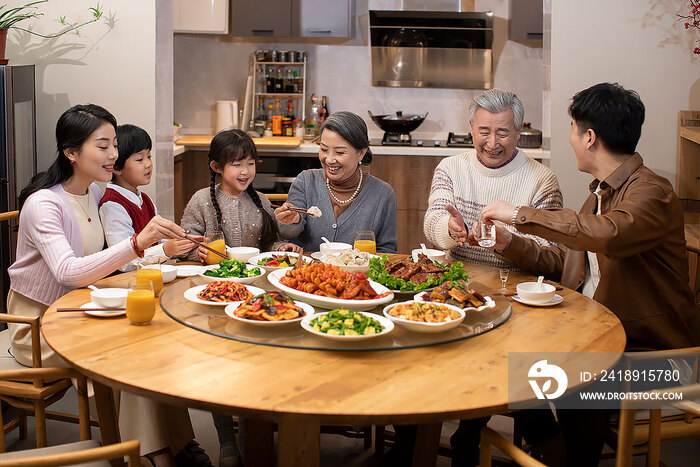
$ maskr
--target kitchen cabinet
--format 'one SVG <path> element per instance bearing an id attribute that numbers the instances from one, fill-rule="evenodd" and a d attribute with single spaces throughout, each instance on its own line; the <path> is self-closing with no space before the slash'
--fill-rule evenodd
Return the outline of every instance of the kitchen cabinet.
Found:
<path id="1" fill-rule="evenodd" d="M 698 222 L 700 210 L 700 111 L 680 111 L 678 122 L 678 141 L 676 191 L 686 211 L 686 221 Z"/>
<path id="2" fill-rule="evenodd" d="M 173 5 L 173 28 L 174 32 L 183 33 L 197 33 L 224 34 L 228 33 L 229 17 L 229 0 L 174 0 Z"/>
<path id="3" fill-rule="evenodd" d="M 275 36 L 288 37 L 292 36 L 293 15 L 295 8 L 293 8 L 294 0 L 232 0 L 232 31 L 235 36 Z"/>
<path id="4" fill-rule="evenodd" d="M 305 37 L 352 37 L 353 12 L 354 4 L 353 0 L 255 0 L 232 0 L 232 31 L 235 36 Z"/>
<path id="5" fill-rule="evenodd" d="M 538 40 L 543 40 L 543 5 L 542 0 L 519 0 L 510 2 L 509 21 L 509 35 L 510 39 L 515 41 Z"/>
<path id="6" fill-rule="evenodd" d="M 299 35 L 302 37 L 352 37 L 353 13 L 353 0 L 337 0 L 333 1 L 325 0 L 300 0 L 300 10 L 299 21 L 300 27 Z"/>

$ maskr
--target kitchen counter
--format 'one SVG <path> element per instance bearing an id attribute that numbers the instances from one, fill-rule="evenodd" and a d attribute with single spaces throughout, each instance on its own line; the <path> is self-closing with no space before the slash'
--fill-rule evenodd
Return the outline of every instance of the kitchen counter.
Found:
<path id="1" fill-rule="evenodd" d="M 429 147 L 401 146 L 383 146 L 370 146 L 372 153 L 376 155 L 448 157 L 466 152 L 474 151 L 474 148 Z M 266 138 L 254 139 L 258 152 L 262 154 L 269 153 L 282 153 L 304 157 L 312 157 L 317 155 L 319 146 L 315 143 L 303 142 L 297 145 L 277 146 L 269 144 L 263 146 L 258 143 Z M 176 156 L 189 150 L 202 151 L 208 150 L 211 136 L 198 136 L 196 141 L 192 136 L 181 139 L 185 144 L 174 143 L 174 155 Z M 522 149 L 529 157 L 539 160 L 550 160 L 550 150 L 538 149 Z"/>

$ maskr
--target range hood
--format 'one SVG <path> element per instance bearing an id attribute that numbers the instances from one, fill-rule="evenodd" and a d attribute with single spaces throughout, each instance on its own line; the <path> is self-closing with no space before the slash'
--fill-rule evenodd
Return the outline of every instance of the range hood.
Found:
<path id="1" fill-rule="evenodd" d="M 372 85 L 395 87 L 422 87 L 480 89 L 490 89 L 493 85 L 493 12 L 407 11 L 373 10 L 369 12 L 370 18 L 370 39 L 372 70 Z"/>

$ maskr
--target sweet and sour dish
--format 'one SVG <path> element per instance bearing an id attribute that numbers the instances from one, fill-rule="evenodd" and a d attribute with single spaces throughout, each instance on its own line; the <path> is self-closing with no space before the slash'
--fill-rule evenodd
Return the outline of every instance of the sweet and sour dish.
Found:
<path id="1" fill-rule="evenodd" d="M 218 302 L 230 302 L 247 300 L 253 296 L 251 292 L 243 285 L 232 281 L 215 281 L 208 284 L 202 291 L 198 293 L 197 297 L 203 300 Z"/>
<path id="2" fill-rule="evenodd" d="M 256 321 L 284 321 L 294 319 L 305 316 L 305 311 L 294 303 L 293 299 L 285 296 L 278 292 L 269 292 L 249 298 L 234 311 L 235 316 Z"/>
<path id="3" fill-rule="evenodd" d="M 382 298 L 390 293 L 377 294 L 370 284 L 366 276 L 361 273 L 350 273 L 341 269 L 337 266 L 324 263 L 311 263 L 299 268 L 290 270 L 279 280 L 282 284 L 303 292 L 322 296 L 347 300 L 364 300 Z"/>

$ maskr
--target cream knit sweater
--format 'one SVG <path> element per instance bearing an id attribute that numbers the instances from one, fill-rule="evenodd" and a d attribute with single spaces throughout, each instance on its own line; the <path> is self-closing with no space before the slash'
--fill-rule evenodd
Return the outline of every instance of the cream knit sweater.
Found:
<path id="1" fill-rule="evenodd" d="M 424 231 L 427 238 L 440 249 L 449 250 L 448 258 L 462 261 L 516 269 L 514 264 L 505 260 L 491 251 L 480 247 L 460 246 L 449 236 L 448 227 L 449 215 L 445 208 L 448 204 L 454 206 L 463 216 L 469 229 L 478 218 L 481 210 L 490 203 L 497 200 L 503 200 L 515 206 L 527 205 L 537 208 L 562 208 L 562 196 L 556 177 L 550 169 L 525 155 L 522 151 L 518 150 L 516 157 L 505 166 L 497 169 L 490 169 L 481 164 L 474 153 L 466 153 L 446 158 L 439 164 L 434 173 L 429 199 L 429 206 L 424 219 Z M 550 244 L 539 237 L 529 236 L 544 245 Z M 519 235 L 514 228 L 506 226 L 513 232 Z"/>

